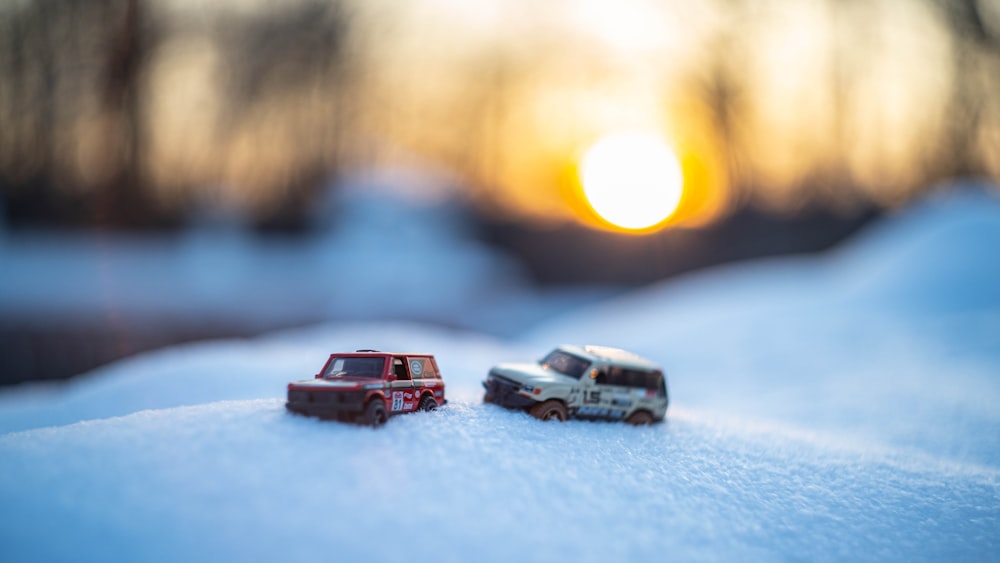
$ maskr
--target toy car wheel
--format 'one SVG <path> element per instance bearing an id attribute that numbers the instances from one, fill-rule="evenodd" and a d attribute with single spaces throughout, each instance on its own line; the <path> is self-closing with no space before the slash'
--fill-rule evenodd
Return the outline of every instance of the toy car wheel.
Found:
<path id="1" fill-rule="evenodd" d="M 491 394 L 487 393 L 483 395 L 483 403 L 488 404 L 494 403 L 493 402 L 493 397 Z"/>
<path id="2" fill-rule="evenodd" d="M 369 402 L 364 412 L 363 419 L 364 423 L 373 427 L 378 427 L 384 425 L 388 419 L 388 414 L 382 401 L 375 399 Z"/>
<path id="3" fill-rule="evenodd" d="M 556 420 L 561 422 L 567 420 L 567 412 L 563 403 L 555 399 L 551 399 L 534 405 L 529 411 L 532 416 L 540 420 L 546 421 L 551 420 Z"/>
<path id="4" fill-rule="evenodd" d="M 432 411 L 438 409 L 438 404 L 432 397 L 428 396 L 424 396 L 419 403 L 418 410 L 423 411 Z"/>
<path id="5" fill-rule="evenodd" d="M 635 412 L 626 419 L 626 422 L 629 424 L 638 426 L 643 425 L 647 425 L 651 424 L 653 420 L 652 416 L 649 412 L 640 410 Z"/>

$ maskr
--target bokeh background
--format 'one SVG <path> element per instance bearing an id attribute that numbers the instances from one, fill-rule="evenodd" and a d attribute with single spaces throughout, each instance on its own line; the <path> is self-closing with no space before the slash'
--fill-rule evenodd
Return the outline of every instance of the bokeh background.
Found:
<path id="1" fill-rule="evenodd" d="M 729 261 L 829 249 L 874 219 L 969 178 L 994 193 L 1000 172 L 1000 0 L 621 1 L 359 1 L 25 0 L 0 4 L 0 356 L 4 383 L 68 377 L 142 350 L 195 339 L 240 336 L 322 321 L 389 318 L 419 320 L 510 336 L 550 314 L 648 283 Z M 581 156 L 603 134 L 628 129 L 656 130 L 666 138 L 680 160 L 685 185 L 678 210 L 658 228 L 632 234 L 605 222 L 588 205 L 578 180 Z"/>

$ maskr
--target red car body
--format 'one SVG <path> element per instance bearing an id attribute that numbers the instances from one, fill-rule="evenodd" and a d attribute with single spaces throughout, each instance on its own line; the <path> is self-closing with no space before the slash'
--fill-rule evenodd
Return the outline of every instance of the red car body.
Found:
<path id="1" fill-rule="evenodd" d="M 433 355 L 421 353 L 404 353 L 361 350 L 356 352 L 331 354 L 320 372 L 310 379 L 288 383 L 286 408 L 295 413 L 377 426 L 383 424 L 390 416 L 421 410 L 433 410 L 446 403 L 445 385 Z"/>

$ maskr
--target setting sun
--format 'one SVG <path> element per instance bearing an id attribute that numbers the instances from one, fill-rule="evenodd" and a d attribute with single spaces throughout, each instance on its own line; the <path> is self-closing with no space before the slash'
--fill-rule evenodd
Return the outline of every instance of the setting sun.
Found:
<path id="1" fill-rule="evenodd" d="M 673 214 L 680 202 L 683 188 L 683 176 L 678 158 L 670 147 L 657 134 L 631 132 L 610 134 L 601 138 L 589 148 L 582 158 L 580 174 L 586 201 L 602 219 L 615 226 L 629 230 L 642 230 L 661 223 Z"/>

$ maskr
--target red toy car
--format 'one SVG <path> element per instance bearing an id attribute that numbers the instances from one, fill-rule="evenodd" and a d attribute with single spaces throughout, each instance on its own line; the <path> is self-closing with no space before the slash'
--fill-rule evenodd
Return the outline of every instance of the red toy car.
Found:
<path id="1" fill-rule="evenodd" d="M 312 379 L 288 383 L 286 409 L 296 413 L 377 426 L 384 424 L 390 416 L 402 413 L 433 410 L 445 404 L 445 386 L 434 358 L 431 354 L 381 352 L 373 350 L 361 350 L 351 353 L 336 353 L 331 355 L 320 372 Z"/>

